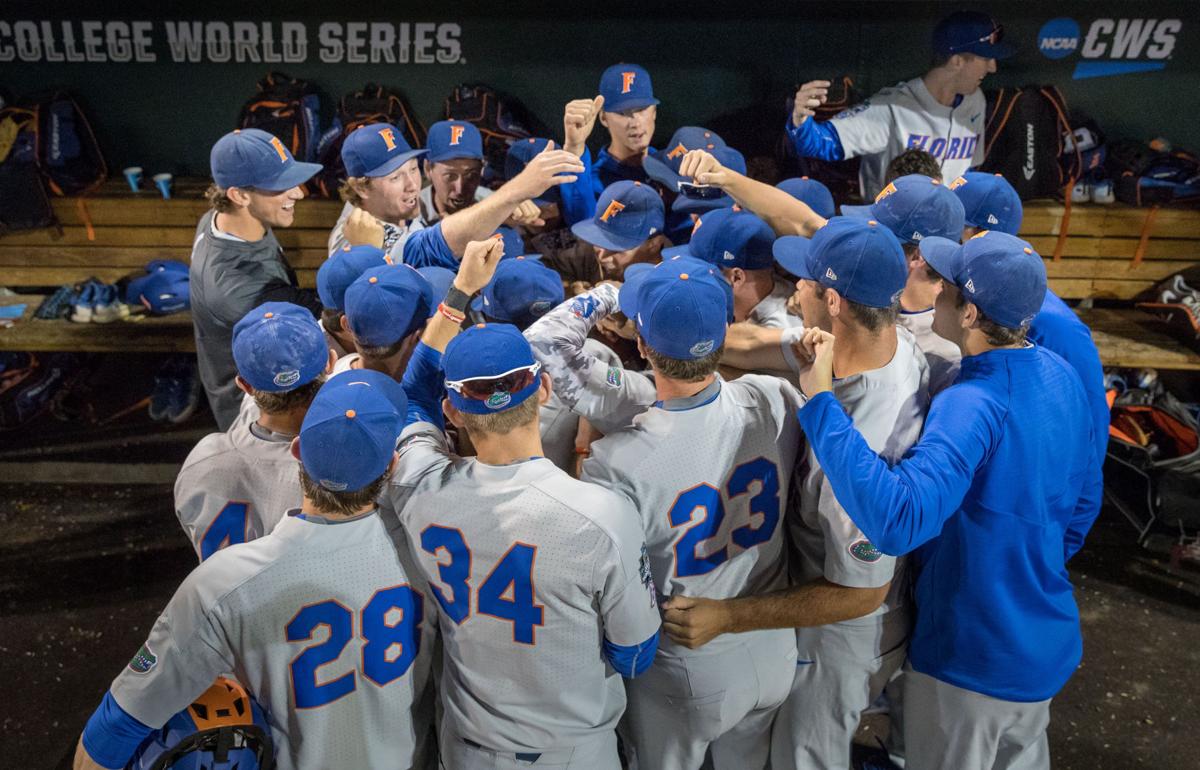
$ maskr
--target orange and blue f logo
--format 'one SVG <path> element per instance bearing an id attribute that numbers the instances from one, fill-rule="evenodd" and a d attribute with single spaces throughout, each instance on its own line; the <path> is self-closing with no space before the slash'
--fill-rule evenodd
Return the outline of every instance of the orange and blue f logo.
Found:
<path id="1" fill-rule="evenodd" d="M 270 144 L 275 150 L 280 158 L 281 162 L 286 162 L 288 159 L 288 151 L 279 138 L 273 136 L 270 140 Z"/>
<path id="2" fill-rule="evenodd" d="M 885 187 L 884 187 L 873 201 L 878 202 L 887 197 L 897 192 L 897 189 L 894 183 L 890 183 Z"/>
<path id="3" fill-rule="evenodd" d="M 637 73 L 633 71 L 626 71 L 621 73 L 622 75 L 622 88 L 621 93 L 626 94 L 630 93 L 633 84 Z"/>
<path id="4" fill-rule="evenodd" d="M 386 144 L 386 148 L 389 152 L 397 148 L 393 129 L 389 127 L 384 127 L 379 130 L 379 135 Z"/>
<path id="5" fill-rule="evenodd" d="M 625 208 L 625 205 L 619 201 L 614 199 L 610 203 L 600 218 L 600 221 L 604 222 L 608 222 L 610 218 L 614 216 Z"/>
<path id="6" fill-rule="evenodd" d="M 459 145 L 462 136 L 465 130 L 465 127 L 461 125 L 450 125 L 450 139 L 449 143 L 451 146 L 455 146 Z"/>
<path id="7" fill-rule="evenodd" d="M 679 143 L 667 153 L 666 157 L 672 160 L 687 153 L 689 149 L 681 143 Z"/>

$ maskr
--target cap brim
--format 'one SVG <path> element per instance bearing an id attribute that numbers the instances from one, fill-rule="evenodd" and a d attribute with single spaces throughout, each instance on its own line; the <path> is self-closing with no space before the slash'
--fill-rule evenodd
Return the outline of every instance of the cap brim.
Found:
<path id="1" fill-rule="evenodd" d="M 255 188 L 269 192 L 286 191 L 305 183 L 324 168 L 321 164 L 296 162 L 274 179 L 264 183 L 251 185 Z"/>
<path id="2" fill-rule="evenodd" d="M 997 59 L 998 60 L 1010 58 L 1016 53 L 1016 47 L 1010 43 L 1006 42 L 1000 42 L 993 44 L 980 43 L 967 50 L 970 52 L 985 58 Z"/>
<path id="3" fill-rule="evenodd" d="M 802 279 L 815 280 L 808 267 L 807 259 L 811 246 L 811 240 L 802 236 L 785 236 L 777 238 L 773 245 L 772 250 L 776 263 L 790 274 Z"/>
<path id="4" fill-rule="evenodd" d="M 957 277 L 962 264 L 960 248 L 950 252 L 921 254 L 926 263 L 945 280 L 956 285 Z"/>
<path id="5" fill-rule="evenodd" d="M 672 193 L 678 189 L 678 183 L 690 179 L 675 172 L 670 166 L 656 158 L 649 155 L 643 159 L 643 169 L 651 179 L 665 185 Z"/>
<path id="6" fill-rule="evenodd" d="M 606 112 L 623 112 L 632 109 L 639 109 L 660 104 L 660 100 L 652 97 L 648 98 L 642 97 L 634 97 L 623 100 L 616 100 L 612 102 L 606 101 L 603 110 Z"/>
<path id="7" fill-rule="evenodd" d="M 620 288 L 618 296 L 618 305 L 621 312 L 629 318 L 636 318 L 638 309 L 637 302 L 638 294 L 645 281 L 653 271 L 654 265 L 647 265 L 647 268 L 640 268 L 635 264 L 626 268 L 625 280 Z M 636 272 L 630 275 L 629 270 L 636 268 Z"/>
<path id="8" fill-rule="evenodd" d="M 463 149 L 454 149 L 435 157 L 426 150 L 426 160 L 429 162 L 441 162 L 456 159 L 472 159 L 481 161 L 485 160 L 482 155 Z"/>
<path id="9" fill-rule="evenodd" d="M 610 234 L 599 227 L 594 220 L 583 220 L 572 225 L 571 230 L 574 235 L 590 243 L 612 251 L 627 251 L 638 247 L 647 240 L 634 237 L 624 238 Z"/>
<path id="10" fill-rule="evenodd" d="M 684 214 L 702 214 L 720 209 L 732 207 L 735 203 L 734 199 L 727 195 L 712 199 L 697 199 L 679 195 L 672 204 L 671 208 L 672 212 Z"/>
<path id="11" fill-rule="evenodd" d="M 874 219 L 873 205 L 859 205 L 857 206 L 843 205 L 840 210 L 842 216 L 853 217 L 863 219 Z"/>
<path id="12" fill-rule="evenodd" d="M 415 149 L 388 159 L 385 163 L 373 169 L 367 171 L 364 176 L 373 178 L 384 176 L 399 168 L 410 160 L 427 155 L 427 150 L 423 149 Z"/>
<path id="13" fill-rule="evenodd" d="M 661 253 L 664 260 L 682 256 L 691 256 L 690 244 L 684 244 L 684 245 L 668 247 L 663 249 Z"/>

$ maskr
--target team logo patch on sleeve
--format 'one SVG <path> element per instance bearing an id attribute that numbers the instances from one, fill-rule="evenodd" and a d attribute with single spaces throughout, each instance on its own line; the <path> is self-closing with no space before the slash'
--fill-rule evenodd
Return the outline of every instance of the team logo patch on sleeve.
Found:
<path id="1" fill-rule="evenodd" d="M 639 575 L 642 583 L 649 593 L 651 604 L 651 608 L 657 606 L 657 592 L 651 572 L 650 563 L 647 548 L 643 543 L 639 560 Z"/>
<path id="2" fill-rule="evenodd" d="M 138 651 L 127 665 L 133 672 L 140 674 L 144 674 L 148 673 L 157 665 L 158 659 L 147 642 Z"/>
<path id="3" fill-rule="evenodd" d="M 621 386 L 622 378 L 621 368 L 614 366 L 610 366 L 607 370 L 605 379 L 607 384 L 611 387 L 618 388 Z"/>
<path id="4" fill-rule="evenodd" d="M 848 552 L 857 560 L 867 563 L 873 563 L 879 561 L 883 555 L 874 545 L 867 540 L 863 539 L 854 542 L 848 546 Z"/>

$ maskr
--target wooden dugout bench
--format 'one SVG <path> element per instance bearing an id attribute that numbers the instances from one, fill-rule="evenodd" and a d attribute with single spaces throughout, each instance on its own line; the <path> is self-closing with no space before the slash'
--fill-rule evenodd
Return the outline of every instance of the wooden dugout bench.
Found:
<path id="1" fill-rule="evenodd" d="M 1022 234 L 1045 258 L 1051 287 L 1066 300 L 1118 300 L 1126 307 L 1085 310 L 1080 315 L 1090 325 L 1105 366 L 1200 370 L 1200 356 L 1162 331 L 1152 317 L 1131 307 L 1133 299 L 1167 276 L 1200 262 L 1200 211 L 1177 209 L 1148 210 L 1120 205 L 1074 205 L 1068 216 L 1062 203 L 1037 201 L 1026 203 Z M 52 201 L 62 228 L 22 232 L 0 237 L 0 285 L 17 290 L 81 282 L 93 276 L 109 284 L 159 258 L 188 261 L 197 221 L 207 208 L 202 196 L 204 184 L 198 180 L 176 180 L 175 198 L 163 200 L 150 190 L 135 194 L 114 181 L 85 199 L 57 198 Z M 28 303 L 24 319 L 12 328 L 0 329 L 0 350 L 121 352 L 126 351 L 167 352 L 195 350 L 188 313 L 101 325 L 32 319 L 41 295 L 23 295 L 16 298 L 0 298 L 0 304 Z M 341 202 L 308 199 L 297 205 L 294 227 L 275 232 L 302 286 L 314 287 L 316 271 L 325 257 L 327 237 L 341 209 Z"/>

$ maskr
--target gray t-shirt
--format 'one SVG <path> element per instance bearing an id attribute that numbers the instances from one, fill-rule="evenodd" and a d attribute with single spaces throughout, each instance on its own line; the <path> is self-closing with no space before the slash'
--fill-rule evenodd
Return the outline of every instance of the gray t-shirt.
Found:
<path id="1" fill-rule="evenodd" d="M 202 216 L 196 231 L 189 273 L 189 291 L 200 377 L 219 428 L 225 431 L 237 416 L 242 396 L 235 383 L 236 367 L 232 352 L 232 331 L 235 324 L 250 310 L 267 300 L 296 301 L 297 297 L 266 293 L 275 287 L 284 289 L 284 293 L 310 294 L 296 289 L 294 275 L 284 260 L 281 247 L 270 228 L 260 240 L 251 242 L 217 236 L 212 223 L 215 212 L 211 211 Z M 312 309 L 302 298 L 301 303 Z"/>

